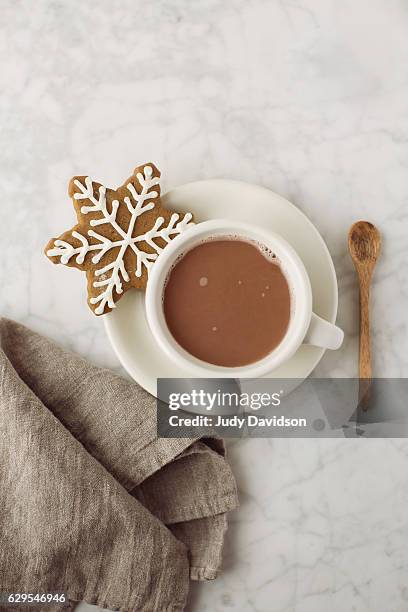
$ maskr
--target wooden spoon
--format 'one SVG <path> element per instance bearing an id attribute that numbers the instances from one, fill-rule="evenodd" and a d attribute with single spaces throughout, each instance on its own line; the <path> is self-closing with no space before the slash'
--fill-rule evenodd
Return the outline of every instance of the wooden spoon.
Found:
<path id="1" fill-rule="evenodd" d="M 372 274 L 381 250 L 381 236 L 377 228 L 369 222 L 365 221 L 358 221 L 352 225 L 349 231 L 349 237 L 348 241 L 350 254 L 352 258 L 359 278 L 360 292 L 360 338 L 359 361 L 359 375 L 360 379 L 359 396 L 359 405 L 365 410 L 367 410 L 370 393 L 372 374 L 370 328 L 370 315 L 369 311 L 370 289 Z"/>

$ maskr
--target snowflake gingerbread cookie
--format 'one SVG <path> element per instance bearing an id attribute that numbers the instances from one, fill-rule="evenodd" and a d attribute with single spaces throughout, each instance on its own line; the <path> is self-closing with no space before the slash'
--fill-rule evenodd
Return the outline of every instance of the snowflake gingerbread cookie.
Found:
<path id="1" fill-rule="evenodd" d="M 85 176 L 76 176 L 70 182 L 68 191 L 76 210 L 78 224 L 58 238 L 50 240 L 45 249 L 46 256 L 54 263 L 60 263 L 86 271 L 88 283 L 88 304 L 96 315 L 102 315 L 114 308 L 116 303 L 129 288 L 143 289 L 146 285 L 150 268 L 164 247 L 176 236 L 192 223 L 192 213 L 180 214 L 166 209 L 162 206 L 160 198 L 160 172 L 151 162 L 136 168 L 132 176 L 120 187 L 116 190 L 109 189 Z"/>

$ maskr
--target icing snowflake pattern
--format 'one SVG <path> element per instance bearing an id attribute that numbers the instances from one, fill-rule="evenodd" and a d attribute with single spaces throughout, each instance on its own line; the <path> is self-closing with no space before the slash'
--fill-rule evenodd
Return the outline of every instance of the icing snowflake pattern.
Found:
<path id="1" fill-rule="evenodd" d="M 74 244 L 63 238 L 55 239 L 52 247 L 45 252 L 49 258 L 58 258 L 59 263 L 81 267 L 89 254 L 92 265 L 92 279 L 93 295 L 88 299 L 95 313 L 99 315 L 115 307 L 115 296 L 124 293 L 124 283 L 130 283 L 132 275 L 140 279 L 145 268 L 147 274 L 163 248 L 178 234 L 191 225 L 192 215 L 188 213 L 182 216 L 175 212 L 167 220 L 162 216 L 153 217 L 153 225 L 139 234 L 136 226 L 141 217 L 155 208 L 159 198 L 159 176 L 155 176 L 151 165 L 145 165 L 136 175 L 140 190 L 130 181 L 126 185 L 126 195 L 120 199 L 112 199 L 108 206 L 105 187 L 92 181 L 89 177 L 73 179 L 73 198 L 78 202 L 81 215 L 91 217 L 87 225 L 87 233 L 78 231 L 78 226 L 71 231 Z M 131 270 L 125 263 L 130 259 L 124 256 L 129 252 L 133 254 Z M 108 232 L 101 233 L 102 229 L 104 225 L 108 227 Z M 148 245 L 149 251 L 142 249 L 141 244 Z M 110 256 L 108 263 L 102 261 L 106 255 Z M 127 211 L 124 215 L 124 206 Z"/>

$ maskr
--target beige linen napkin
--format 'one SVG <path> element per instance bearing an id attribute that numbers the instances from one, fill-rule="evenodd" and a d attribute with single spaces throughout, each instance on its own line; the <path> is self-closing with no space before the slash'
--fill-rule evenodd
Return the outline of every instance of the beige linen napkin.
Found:
<path id="1" fill-rule="evenodd" d="M 190 579 L 211 579 L 216 577 L 220 565 L 223 540 L 227 524 L 225 513 L 237 506 L 235 481 L 223 455 L 223 446 L 220 440 L 160 439 L 156 438 L 156 406 L 154 398 L 137 386 L 106 370 L 95 367 L 79 357 L 62 349 L 47 339 L 10 320 L 0 318 L 0 592 L 66 592 L 72 602 L 83 600 L 113 610 L 145 612 L 177 612 L 184 609 Z"/>

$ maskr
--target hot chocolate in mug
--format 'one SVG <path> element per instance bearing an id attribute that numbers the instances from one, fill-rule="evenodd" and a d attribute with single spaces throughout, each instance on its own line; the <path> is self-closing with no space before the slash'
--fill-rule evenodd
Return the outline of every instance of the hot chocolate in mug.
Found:
<path id="1" fill-rule="evenodd" d="M 148 324 L 157 343 L 173 362 L 197 377 L 257 378 L 270 373 L 293 356 L 302 343 L 335 350 L 341 346 L 344 335 L 342 330 L 312 312 L 312 293 L 310 281 L 302 260 L 286 240 L 271 231 L 241 222 L 221 219 L 203 222 L 193 226 L 177 237 L 162 251 L 150 271 L 145 300 Z"/>

